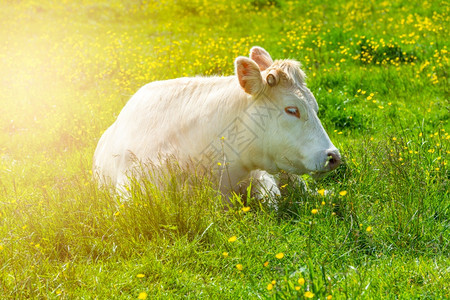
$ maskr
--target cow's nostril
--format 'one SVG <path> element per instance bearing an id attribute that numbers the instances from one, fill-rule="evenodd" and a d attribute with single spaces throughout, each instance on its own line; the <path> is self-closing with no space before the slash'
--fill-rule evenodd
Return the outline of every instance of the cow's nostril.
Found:
<path id="1" fill-rule="evenodd" d="M 335 169 L 340 165 L 341 161 L 341 159 L 339 153 L 334 152 L 330 151 L 329 153 L 328 151 L 328 166 L 329 166 L 331 170 Z"/>

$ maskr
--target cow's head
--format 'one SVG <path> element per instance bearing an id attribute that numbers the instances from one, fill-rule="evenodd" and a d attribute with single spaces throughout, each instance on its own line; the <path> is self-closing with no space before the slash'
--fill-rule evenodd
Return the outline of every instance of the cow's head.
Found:
<path id="1" fill-rule="evenodd" d="M 340 154 L 327 135 L 317 115 L 318 111 L 318 105 L 316 99 L 306 85 L 304 72 L 300 68 L 300 63 L 293 60 L 279 60 L 273 61 L 270 55 L 263 48 L 255 47 L 250 50 L 250 58 L 244 57 L 238 57 L 235 62 L 236 72 L 240 84 L 244 91 L 252 97 L 254 101 L 268 101 L 278 112 L 274 118 L 268 118 L 259 138 L 258 149 L 254 149 L 255 154 L 253 159 L 258 160 L 255 165 L 271 172 L 282 170 L 292 173 L 299 174 L 312 173 L 310 172 L 322 173 L 330 171 L 338 167 L 341 162 Z M 252 105 L 248 109 L 251 115 Z M 258 105 L 254 105 L 255 109 L 258 109 Z"/>

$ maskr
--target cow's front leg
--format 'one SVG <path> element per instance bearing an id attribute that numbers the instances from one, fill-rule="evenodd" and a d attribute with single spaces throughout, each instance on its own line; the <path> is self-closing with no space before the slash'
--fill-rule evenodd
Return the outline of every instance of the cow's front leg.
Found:
<path id="1" fill-rule="evenodd" d="M 275 198 L 280 196 L 281 194 L 280 190 L 278 186 L 278 179 L 274 176 L 262 170 L 256 170 L 251 172 L 252 186 L 252 195 L 257 199 L 263 201 L 269 201 L 268 203 L 276 208 Z"/>

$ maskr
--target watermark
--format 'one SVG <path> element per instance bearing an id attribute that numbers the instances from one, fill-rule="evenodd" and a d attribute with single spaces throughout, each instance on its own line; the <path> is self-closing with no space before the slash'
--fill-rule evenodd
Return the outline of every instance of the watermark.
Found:
<path id="1" fill-rule="evenodd" d="M 237 117 L 224 128 L 208 146 L 201 151 L 196 162 L 200 168 L 208 170 L 212 166 L 218 165 L 220 170 L 224 168 L 229 164 L 232 163 L 254 142 L 259 138 L 257 132 L 265 131 L 275 119 L 280 117 L 282 112 L 269 98 L 265 97 L 264 98 L 256 99 L 245 109 L 242 117 Z M 226 153 L 230 154 L 227 157 Z"/>
<path id="2" fill-rule="evenodd" d="M 263 130 L 267 129 L 267 124 L 275 118 L 278 118 L 281 114 L 281 110 L 271 101 L 267 97 L 264 99 L 256 100 L 250 105 L 247 108 L 244 112 L 253 122 L 255 124 Z"/>

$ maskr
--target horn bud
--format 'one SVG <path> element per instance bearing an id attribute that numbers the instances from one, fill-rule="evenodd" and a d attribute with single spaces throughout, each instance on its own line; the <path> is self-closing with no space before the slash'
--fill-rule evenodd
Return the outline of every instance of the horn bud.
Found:
<path id="1" fill-rule="evenodd" d="M 266 82 L 267 80 L 268 85 L 272 87 L 277 85 L 278 84 L 280 79 L 279 77 L 278 70 L 272 70 L 267 74 L 266 78 Z"/>

